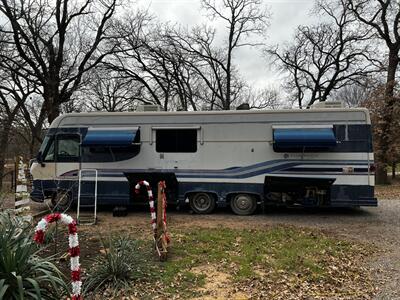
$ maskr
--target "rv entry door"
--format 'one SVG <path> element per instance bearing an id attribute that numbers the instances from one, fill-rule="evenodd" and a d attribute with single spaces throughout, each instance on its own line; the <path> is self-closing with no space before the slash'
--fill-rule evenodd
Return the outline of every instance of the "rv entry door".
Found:
<path id="1" fill-rule="evenodd" d="M 77 134 L 66 133 L 56 134 L 55 152 L 56 166 L 55 174 L 56 172 L 56 178 L 60 180 L 66 180 L 77 179 L 78 173 L 80 166 L 80 151 L 81 135 Z"/>

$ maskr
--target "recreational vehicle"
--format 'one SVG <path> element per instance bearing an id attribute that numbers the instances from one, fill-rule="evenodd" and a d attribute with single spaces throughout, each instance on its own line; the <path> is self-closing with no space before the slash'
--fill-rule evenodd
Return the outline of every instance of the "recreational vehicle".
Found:
<path id="1" fill-rule="evenodd" d="M 377 201 L 374 197 L 374 157 L 372 147 L 370 116 L 367 109 L 315 108 L 306 110 L 169 112 L 79 113 L 65 114 L 54 120 L 49 129 L 36 159 L 31 166 L 33 181 L 32 200 L 40 202 L 49 197 L 56 201 L 63 195 L 63 205 L 76 201 L 81 183 L 85 181 L 96 182 L 95 194 L 99 205 L 128 206 L 142 200 L 134 192 L 134 185 L 141 180 L 148 180 L 154 188 L 159 180 L 166 180 L 168 192 L 168 203 L 183 207 L 189 206 L 195 213 L 210 213 L 217 207 L 230 206 L 235 214 L 246 215 L 254 213 L 258 205 L 341 207 L 377 206 Z M 92 175 L 81 178 L 84 170 L 92 171 Z"/>

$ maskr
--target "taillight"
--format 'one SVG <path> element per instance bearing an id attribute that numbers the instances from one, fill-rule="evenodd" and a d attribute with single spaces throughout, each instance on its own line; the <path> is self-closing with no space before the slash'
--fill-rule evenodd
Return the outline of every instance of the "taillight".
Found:
<path id="1" fill-rule="evenodd" d="M 369 167 L 369 171 L 370 173 L 374 173 L 376 170 L 375 164 L 370 164 Z"/>

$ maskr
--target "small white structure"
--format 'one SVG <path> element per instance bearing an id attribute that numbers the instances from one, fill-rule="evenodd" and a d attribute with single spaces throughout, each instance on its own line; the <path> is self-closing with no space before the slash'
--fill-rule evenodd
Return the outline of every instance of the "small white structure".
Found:
<path id="1" fill-rule="evenodd" d="M 17 167 L 17 177 L 16 181 L 15 202 L 15 214 L 22 216 L 27 221 L 32 221 L 32 217 L 30 209 L 30 196 L 28 192 L 26 172 L 27 168 L 28 168 L 24 161 L 22 157 L 18 157 L 16 161 Z"/>

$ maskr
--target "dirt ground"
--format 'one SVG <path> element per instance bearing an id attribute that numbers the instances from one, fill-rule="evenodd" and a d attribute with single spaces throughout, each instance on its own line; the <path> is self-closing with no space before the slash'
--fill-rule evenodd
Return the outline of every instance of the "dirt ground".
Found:
<path id="1" fill-rule="evenodd" d="M 232 228 L 260 228 L 283 224 L 303 228 L 317 228 L 327 233 L 346 240 L 351 240 L 374 245 L 378 250 L 368 261 L 365 267 L 370 270 L 377 288 L 375 299 L 400 299 L 400 195 L 392 192 L 385 193 L 385 188 L 378 192 L 378 196 L 390 194 L 395 199 L 389 200 L 380 199 L 378 207 L 354 209 L 294 209 L 272 208 L 267 210 L 265 214 L 259 213 L 255 215 L 243 217 L 234 215 L 227 209 L 221 209 L 210 215 L 194 215 L 186 210 L 176 211 L 171 208 L 168 212 L 168 223 L 169 229 L 173 236 L 174 228 L 184 228 L 190 226 L 213 228 L 225 227 Z M 146 208 L 138 208 L 130 211 L 127 217 L 114 218 L 111 212 L 103 209 L 98 214 L 98 224 L 94 227 L 81 226 L 80 230 L 84 235 L 95 228 L 97 233 L 122 232 L 134 229 L 145 236 L 149 234 L 149 215 Z M 33 211 L 39 211 L 46 207 L 45 205 L 34 205 Z M 218 287 L 224 289 L 224 279 Z M 215 288 L 211 283 L 210 287 Z"/>
<path id="2" fill-rule="evenodd" d="M 379 250 L 368 261 L 366 268 L 370 270 L 377 287 L 376 299 L 400 299 L 400 200 L 379 200 L 379 207 L 373 208 L 320 210 L 290 209 L 271 209 L 264 214 L 260 213 L 252 216 L 235 216 L 227 209 L 218 211 L 210 215 L 194 215 L 185 210 L 180 212 L 170 209 L 168 213 L 169 230 L 173 234 L 175 228 L 182 228 L 190 226 L 213 228 L 223 227 L 234 228 L 261 228 L 276 225 L 289 225 L 297 227 L 317 228 L 329 234 L 348 240 L 356 240 L 376 246 Z M 113 217 L 111 212 L 105 211 L 100 211 L 98 217 L 99 221 L 95 228 L 98 233 L 121 232 L 128 232 L 131 228 L 141 232 L 144 236 L 149 234 L 149 214 L 144 208 L 139 208 L 138 211 L 130 211 L 127 217 L 117 218 Z M 81 232 L 85 233 L 94 227 L 81 227 Z M 217 288 L 224 288 L 223 279 Z"/>

